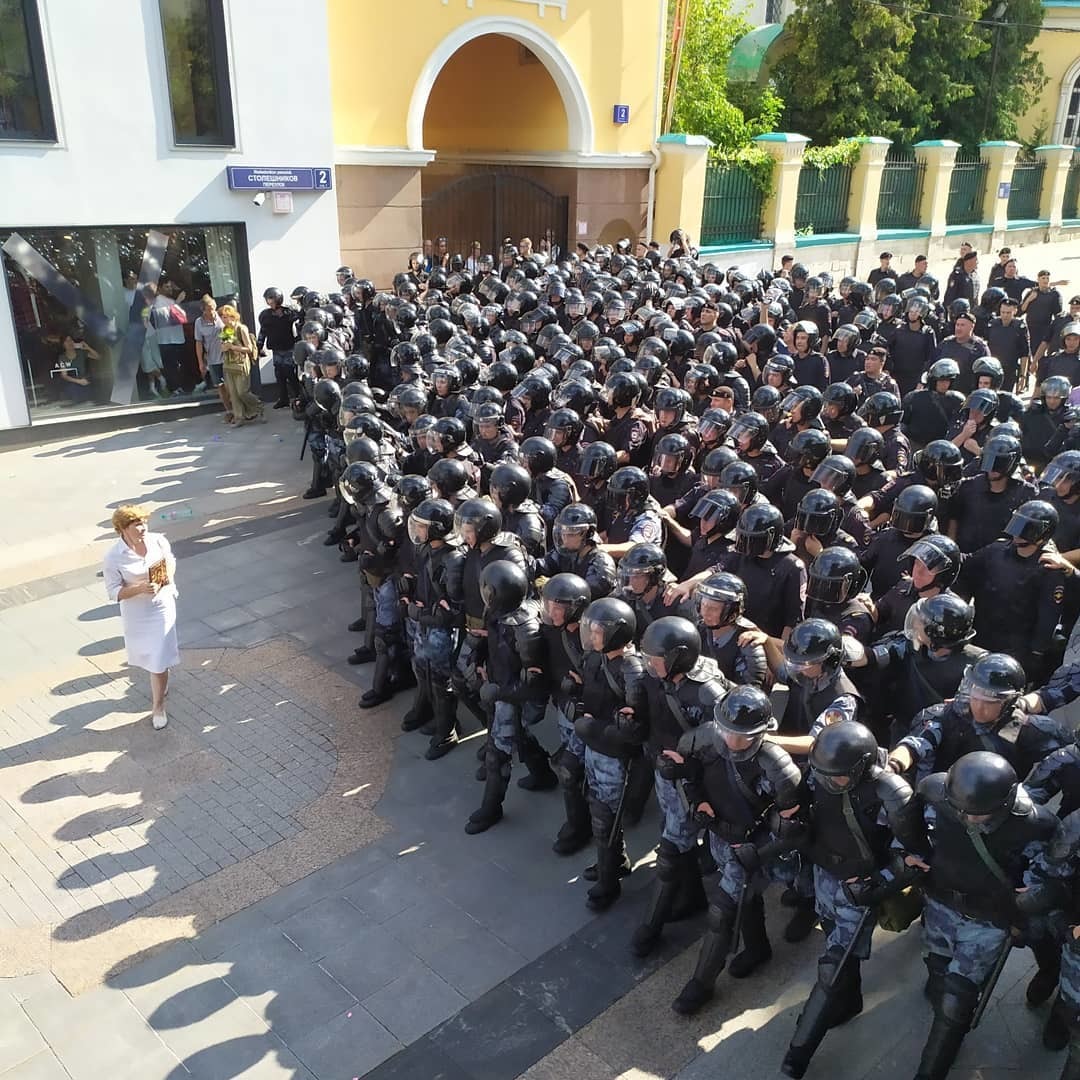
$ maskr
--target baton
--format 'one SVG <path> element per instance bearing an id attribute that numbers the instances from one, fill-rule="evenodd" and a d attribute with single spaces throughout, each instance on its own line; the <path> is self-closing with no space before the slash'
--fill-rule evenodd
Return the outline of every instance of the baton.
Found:
<path id="1" fill-rule="evenodd" d="M 988 1005 L 993 991 L 1003 971 L 1013 947 L 1013 939 L 1011 933 L 1007 933 L 1006 939 L 999 952 L 997 959 L 988 979 L 983 988 L 977 1008 L 973 1016 L 969 1030 L 974 1030 L 978 1025 Z"/>
<path id="2" fill-rule="evenodd" d="M 624 777 L 619 801 L 608 838 L 606 844 L 608 848 L 612 848 L 622 820 L 629 782 L 630 774 L 630 768 L 629 764 L 624 769 Z"/>
<path id="3" fill-rule="evenodd" d="M 867 906 L 863 910 L 856 927 L 829 982 L 829 991 L 835 988 L 844 969 L 853 952 L 868 921 L 875 916 L 874 908 Z"/>

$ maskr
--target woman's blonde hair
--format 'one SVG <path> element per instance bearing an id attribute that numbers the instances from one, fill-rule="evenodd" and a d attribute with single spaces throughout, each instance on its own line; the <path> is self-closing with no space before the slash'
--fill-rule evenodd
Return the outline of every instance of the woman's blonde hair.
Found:
<path id="1" fill-rule="evenodd" d="M 204 309 L 208 308 L 217 309 L 217 305 L 215 299 L 206 293 L 201 299 L 201 304 Z"/>
<path id="2" fill-rule="evenodd" d="M 239 312 L 233 305 L 225 304 L 218 309 L 219 314 L 223 317 L 227 316 L 239 318 Z"/>
<path id="3" fill-rule="evenodd" d="M 140 505 L 121 505 L 113 512 L 111 520 L 112 525 L 117 534 L 121 534 L 124 529 L 134 524 L 147 521 L 150 516 L 150 512 Z"/>

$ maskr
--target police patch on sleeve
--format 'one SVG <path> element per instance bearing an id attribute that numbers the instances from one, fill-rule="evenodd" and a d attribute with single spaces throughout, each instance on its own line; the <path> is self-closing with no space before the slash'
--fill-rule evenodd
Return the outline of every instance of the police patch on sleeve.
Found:
<path id="1" fill-rule="evenodd" d="M 819 716 L 815 726 L 819 729 L 844 721 L 853 721 L 857 715 L 857 701 L 852 695 L 841 695 L 830 704 Z"/>
<path id="2" fill-rule="evenodd" d="M 1053 602 L 1059 605 L 1063 602 L 1064 594 L 1064 585 L 1063 583 L 1056 586 L 1053 593 Z"/>

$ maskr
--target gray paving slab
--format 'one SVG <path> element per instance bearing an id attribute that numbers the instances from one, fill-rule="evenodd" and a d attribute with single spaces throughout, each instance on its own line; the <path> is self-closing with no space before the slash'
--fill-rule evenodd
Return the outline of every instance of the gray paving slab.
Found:
<path id="1" fill-rule="evenodd" d="M 17 1066 L 47 1049 L 46 1043 L 40 1032 L 18 1003 L 12 998 L 0 1004 L 0 1073 Z"/>
<path id="2" fill-rule="evenodd" d="M 411 1043 L 467 1005 L 468 1000 L 425 965 L 418 964 L 409 968 L 400 976 L 363 1000 L 364 1008 L 403 1044 Z"/>
<path id="3" fill-rule="evenodd" d="M 403 1049 L 402 1044 L 377 1020 L 361 1006 L 357 1005 L 329 1022 L 312 1028 L 290 1041 L 290 1048 L 305 1066 L 321 1079 L 366 1077 L 370 1071 Z"/>
<path id="4" fill-rule="evenodd" d="M 70 1075 L 57 1058 L 51 1051 L 46 1050 L 25 1061 L 3 1073 L 4 1080 L 70 1080 Z"/>
<path id="5" fill-rule="evenodd" d="M 316 962 L 342 948 L 359 932 L 376 924 L 345 898 L 330 896 L 304 908 L 278 925 L 278 929 L 295 943 L 311 962 Z"/>

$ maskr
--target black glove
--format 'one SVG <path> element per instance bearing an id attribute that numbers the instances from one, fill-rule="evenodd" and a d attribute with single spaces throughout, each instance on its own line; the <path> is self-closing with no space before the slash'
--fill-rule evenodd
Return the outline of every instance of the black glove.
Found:
<path id="1" fill-rule="evenodd" d="M 732 846 L 732 850 L 737 860 L 750 875 L 760 869 L 761 865 L 761 859 L 758 850 L 753 844 L 746 843 Z"/>
<path id="2" fill-rule="evenodd" d="M 671 782 L 684 778 L 689 774 L 685 762 L 679 763 L 662 753 L 657 756 L 655 766 L 662 778 Z"/>
<path id="3" fill-rule="evenodd" d="M 489 682 L 485 682 L 481 687 L 478 695 L 481 702 L 486 705 L 493 705 L 499 698 L 500 693 L 499 688 L 496 684 Z"/>
<path id="4" fill-rule="evenodd" d="M 562 694 L 568 697 L 575 697 L 581 685 L 568 675 L 560 681 L 559 689 Z"/>

